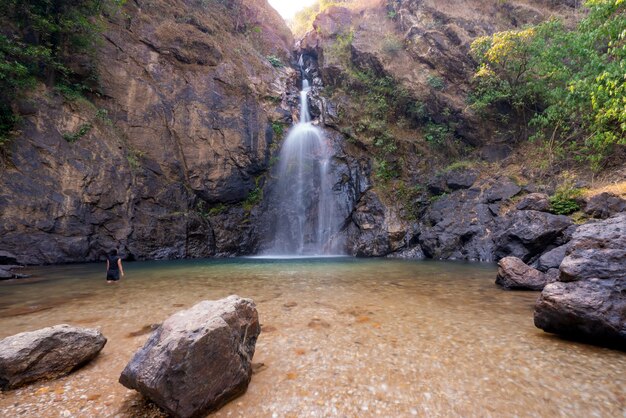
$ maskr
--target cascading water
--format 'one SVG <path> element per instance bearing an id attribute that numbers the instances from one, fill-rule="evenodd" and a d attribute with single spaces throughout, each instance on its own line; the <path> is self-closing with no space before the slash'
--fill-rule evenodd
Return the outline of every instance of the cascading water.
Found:
<path id="1" fill-rule="evenodd" d="M 275 174 L 277 178 L 276 193 L 278 211 L 273 227 L 273 238 L 266 254 L 291 256 L 296 255 L 312 256 L 341 254 L 340 243 L 336 236 L 339 229 L 336 206 L 332 188 L 333 184 L 330 177 L 330 166 L 332 151 L 322 131 L 312 123 L 308 107 L 307 95 L 311 89 L 303 71 L 303 87 L 300 93 L 300 120 L 290 130 L 281 148 L 278 165 Z M 303 61 L 301 56 L 299 64 L 303 69 Z"/>

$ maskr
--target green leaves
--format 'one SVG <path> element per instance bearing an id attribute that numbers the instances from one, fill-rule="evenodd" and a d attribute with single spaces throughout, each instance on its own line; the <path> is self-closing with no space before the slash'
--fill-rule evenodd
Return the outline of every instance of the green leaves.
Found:
<path id="1" fill-rule="evenodd" d="M 589 12 L 575 30 L 568 30 L 559 22 L 554 20 L 521 30 L 496 33 L 490 37 L 479 38 L 472 44 L 471 53 L 479 63 L 474 82 L 474 90 L 470 97 L 471 106 L 480 113 L 507 104 L 536 131 L 531 138 L 548 140 L 559 143 L 562 150 L 568 149 L 564 156 L 583 156 L 595 171 L 601 168 L 615 146 L 626 144 L 626 4 L 623 0 L 590 0 L 586 2 Z"/>
<path id="2" fill-rule="evenodd" d="M 110 12 L 123 4 L 122 0 L 0 0 L 0 19 L 3 29 L 0 39 L 0 96 L 9 102 L 0 107 L 0 144 L 6 141 L 18 117 L 13 114 L 10 104 L 25 90 L 35 85 L 38 79 L 50 85 L 57 84 L 66 97 L 70 96 L 74 93 L 94 88 L 88 84 L 97 78 L 95 74 L 76 74 L 70 69 L 72 61 L 78 55 L 94 56 L 103 24 L 99 16 L 103 12 Z"/>

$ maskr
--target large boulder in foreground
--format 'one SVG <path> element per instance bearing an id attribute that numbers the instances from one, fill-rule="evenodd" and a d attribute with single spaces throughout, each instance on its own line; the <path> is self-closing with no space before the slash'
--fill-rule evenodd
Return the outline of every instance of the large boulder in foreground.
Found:
<path id="1" fill-rule="evenodd" d="M 217 301 L 202 301 L 191 308 L 172 315 L 152 334 L 144 346 L 133 357 L 121 374 L 120 381 L 124 386 L 138 391 L 175 417 L 188 417 L 197 416 L 218 408 L 247 389 L 252 374 L 251 363 L 260 329 L 256 307 L 252 300 L 233 295 Z"/>
<path id="2" fill-rule="evenodd" d="M 546 284 L 548 279 L 545 274 L 527 265 L 521 259 L 514 257 L 505 257 L 498 262 L 499 266 L 496 283 L 506 289 L 515 290 L 542 290 Z"/>
<path id="3" fill-rule="evenodd" d="M 560 267 L 559 281 L 546 285 L 535 307 L 535 325 L 547 331 L 577 338 L 586 338 L 593 342 L 606 342 L 617 343 L 626 347 L 626 212 L 603 221 L 586 224 L 578 228 L 568 246 L 567 254 Z"/>
<path id="4" fill-rule="evenodd" d="M 537 327 L 549 332 L 576 338 L 589 338 L 592 342 L 605 343 L 614 343 L 626 347 L 626 296 L 626 279 L 590 279 L 576 282 L 557 282 L 549 284 L 545 287 L 536 305 L 534 315 L 534 322 Z"/>
<path id="5" fill-rule="evenodd" d="M 11 389 L 42 379 L 53 379 L 67 374 L 90 361 L 102 350 L 107 340 L 98 330 L 73 327 L 63 324 L 34 331 L 21 333 L 4 339 L 0 341 L 0 389 L 4 390 Z"/>

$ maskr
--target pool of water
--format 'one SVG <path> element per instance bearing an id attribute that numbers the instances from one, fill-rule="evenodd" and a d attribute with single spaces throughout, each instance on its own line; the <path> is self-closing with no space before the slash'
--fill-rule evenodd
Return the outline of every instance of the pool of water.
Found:
<path id="1" fill-rule="evenodd" d="M 62 323 L 100 329 L 109 341 L 95 361 L 67 377 L 0 394 L 0 416 L 160 417 L 160 411 L 118 383 L 119 375 L 135 351 L 145 343 L 152 324 L 158 324 L 173 313 L 206 299 L 218 299 L 233 294 L 255 299 L 262 327 L 253 362 L 255 372 L 247 392 L 215 413 L 215 417 L 443 416 L 626 416 L 626 353 L 564 340 L 533 327 L 533 305 L 538 292 L 504 292 L 494 284 L 496 268 L 488 264 L 339 258 L 290 260 L 248 259 L 126 263 L 126 277 L 117 285 L 106 285 L 103 264 L 60 266 L 31 269 L 32 280 L 0 282 L 0 338 Z"/>

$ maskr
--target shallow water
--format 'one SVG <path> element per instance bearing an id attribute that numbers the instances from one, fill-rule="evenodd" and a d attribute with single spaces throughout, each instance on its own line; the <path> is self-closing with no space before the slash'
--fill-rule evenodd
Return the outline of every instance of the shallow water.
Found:
<path id="1" fill-rule="evenodd" d="M 54 417 L 59 416 L 95 416 L 145 417 L 162 416 L 156 408 L 116 382 L 129 358 L 148 339 L 149 326 L 204 299 L 216 299 L 234 294 L 255 299 L 263 329 L 254 355 L 255 373 L 247 392 L 215 413 L 214 417 L 365 416 L 550 416 L 613 417 L 626 416 L 626 353 L 563 340 L 534 328 L 532 311 L 537 292 L 505 292 L 494 285 L 496 269 L 493 265 L 339 258 L 276 261 L 263 259 L 127 263 L 125 280 L 116 285 L 105 284 L 103 264 L 47 267 L 30 271 L 36 278 L 23 281 L 0 282 L 0 338 L 61 323 L 100 328 L 109 341 L 95 361 L 69 376 L 0 394 L 0 416 Z"/>

